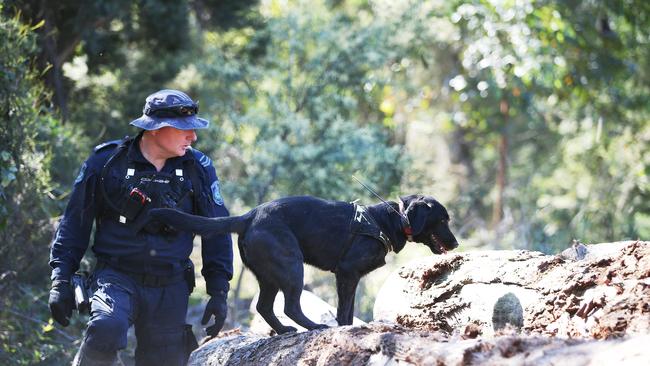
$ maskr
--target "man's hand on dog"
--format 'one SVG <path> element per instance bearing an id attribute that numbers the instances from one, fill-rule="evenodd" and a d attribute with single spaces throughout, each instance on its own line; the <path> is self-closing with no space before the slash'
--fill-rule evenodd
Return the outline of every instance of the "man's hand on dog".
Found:
<path id="1" fill-rule="evenodd" d="M 206 328 L 206 333 L 210 336 L 216 336 L 219 332 L 223 326 L 227 315 L 227 295 L 224 291 L 211 297 L 206 306 L 201 323 L 205 325 L 209 322 L 211 317 L 214 316 L 215 322 L 214 324 Z"/>

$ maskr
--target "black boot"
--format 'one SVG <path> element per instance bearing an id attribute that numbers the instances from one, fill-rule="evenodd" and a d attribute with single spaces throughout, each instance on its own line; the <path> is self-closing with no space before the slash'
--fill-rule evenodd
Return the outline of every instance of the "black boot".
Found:
<path id="1" fill-rule="evenodd" d="M 72 366 L 114 366 L 116 362 L 117 358 L 117 353 L 116 351 L 105 353 L 107 352 L 101 352 L 93 349 L 88 346 L 85 341 L 82 344 L 73 361 Z"/>

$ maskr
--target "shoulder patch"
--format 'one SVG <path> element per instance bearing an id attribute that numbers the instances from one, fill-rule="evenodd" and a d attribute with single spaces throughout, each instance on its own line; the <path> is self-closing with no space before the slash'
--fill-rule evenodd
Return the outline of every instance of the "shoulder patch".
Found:
<path id="1" fill-rule="evenodd" d="M 120 145 L 119 144 L 123 141 L 125 141 L 122 139 L 118 139 L 120 140 L 114 140 L 105 142 L 100 144 L 96 146 L 95 147 L 93 151 L 96 152 L 97 152 L 107 147 Z"/>
<path id="2" fill-rule="evenodd" d="M 81 182 L 84 178 L 87 165 L 88 164 L 84 163 L 81 168 L 78 175 L 73 184 L 75 185 Z"/>
<path id="3" fill-rule="evenodd" d="M 199 164 L 205 168 L 206 168 L 212 165 L 212 162 L 210 158 L 199 150 L 192 148 L 192 152 L 199 163 Z"/>
<path id="4" fill-rule="evenodd" d="M 220 192 L 219 181 L 215 180 L 212 184 L 211 186 L 212 196 L 214 203 L 220 206 L 224 204 L 223 198 Z"/>

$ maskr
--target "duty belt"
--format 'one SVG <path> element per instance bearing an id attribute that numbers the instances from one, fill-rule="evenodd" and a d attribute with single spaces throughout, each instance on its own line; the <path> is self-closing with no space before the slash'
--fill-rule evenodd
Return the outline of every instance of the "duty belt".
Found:
<path id="1" fill-rule="evenodd" d="M 107 268 L 119 271 L 127 275 L 140 285 L 147 287 L 163 287 L 180 282 L 184 280 L 184 276 L 183 272 L 169 275 L 156 275 L 148 273 L 140 273 L 126 270 L 110 263 L 105 261 L 98 261 L 95 270 L 98 271 Z"/>

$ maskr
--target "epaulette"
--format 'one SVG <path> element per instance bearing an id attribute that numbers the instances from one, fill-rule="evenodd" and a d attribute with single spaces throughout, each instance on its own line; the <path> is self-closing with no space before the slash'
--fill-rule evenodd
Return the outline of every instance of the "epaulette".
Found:
<path id="1" fill-rule="evenodd" d="M 212 163 L 211 159 L 206 155 L 197 149 L 191 148 L 191 151 L 195 158 L 199 163 L 199 164 L 205 168 L 208 168 Z"/>
<path id="2" fill-rule="evenodd" d="M 129 138 L 127 135 L 125 138 L 104 142 L 96 146 L 95 147 L 93 151 L 96 153 L 103 149 L 107 147 L 114 146 L 118 146 Z"/>

